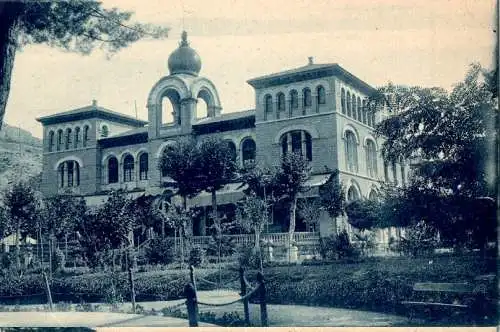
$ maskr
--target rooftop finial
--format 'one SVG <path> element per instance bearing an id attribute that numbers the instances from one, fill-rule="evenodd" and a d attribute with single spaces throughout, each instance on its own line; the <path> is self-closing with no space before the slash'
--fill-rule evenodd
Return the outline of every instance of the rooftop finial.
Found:
<path id="1" fill-rule="evenodd" d="M 92 101 L 92 106 L 97 106 L 97 101 L 98 100 L 94 99 Z"/>
<path id="2" fill-rule="evenodd" d="M 187 32 L 184 30 L 181 35 L 181 42 L 180 46 L 189 46 L 189 44 L 187 38 Z"/>
<path id="3" fill-rule="evenodd" d="M 313 64 L 313 58 L 314 57 L 310 56 L 308 58 L 308 64 L 311 65 Z"/>

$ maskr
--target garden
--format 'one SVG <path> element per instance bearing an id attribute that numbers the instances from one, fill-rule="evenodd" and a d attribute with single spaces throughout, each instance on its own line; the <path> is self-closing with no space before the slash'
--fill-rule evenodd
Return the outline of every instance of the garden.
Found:
<path id="1" fill-rule="evenodd" d="M 173 144 L 162 157 L 158 166 L 174 183 L 164 183 L 164 194 L 131 199 L 124 191 L 108 192 L 108 200 L 98 207 L 89 207 L 83 198 L 63 193 L 52 197 L 42 197 L 36 185 L 23 182 L 15 183 L 2 196 L 0 208 L 0 231 L 3 239 L 14 237 L 14 244 L 0 252 L 0 300 L 5 311 L 23 304 L 44 304 L 51 301 L 60 309 L 89 311 L 107 305 L 112 310 L 119 310 L 129 301 L 135 303 L 133 312 L 156 313 L 143 311 L 139 302 L 180 300 L 185 297 L 185 285 L 196 280 L 197 291 L 209 291 L 223 288 L 239 292 L 241 286 L 238 271 L 243 267 L 250 284 L 255 284 L 257 272 L 263 273 L 267 289 L 266 301 L 271 304 L 345 308 L 406 315 L 407 309 L 401 303 L 412 298 L 416 283 L 466 283 L 478 287 L 490 305 L 464 316 L 469 324 L 496 324 L 497 289 L 496 280 L 497 262 L 495 184 L 488 178 L 484 155 L 493 134 L 487 124 L 497 113 L 489 85 L 478 78 L 485 73 L 476 64 L 450 95 L 440 89 L 412 88 L 388 85 L 367 105 L 377 111 L 381 104 L 388 106 L 387 95 L 397 96 L 390 104 L 397 114 L 377 124 L 376 133 L 387 138 L 380 151 L 386 160 L 394 162 L 403 159 L 420 161 L 413 164 L 412 177 L 403 186 L 393 182 L 381 184 L 378 198 L 347 199 L 337 170 L 333 170 L 314 198 L 304 198 L 312 166 L 300 154 L 286 153 L 275 168 L 247 163 L 241 170 L 227 142 L 217 139 L 207 139 L 201 142 L 185 139 Z M 326 234 L 306 246 L 295 241 L 296 229 L 305 225 L 318 228 L 319 211 L 325 212 L 333 220 L 344 218 L 356 232 L 339 231 Z M 218 205 L 217 191 L 235 180 L 244 184 L 244 196 L 229 209 Z M 391 227 L 400 231 L 387 244 L 385 257 L 372 257 L 373 243 L 370 236 L 361 236 Z M 283 245 L 285 260 L 272 260 L 269 252 L 268 229 L 277 226 L 286 231 Z M 224 325 L 241 325 L 241 313 L 228 311 L 218 315 L 210 311 L 199 315 L 201 319 Z M 187 202 L 202 191 L 210 193 L 212 205 L 203 211 Z M 203 212 L 205 216 L 206 243 L 197 242 L 200 223 L 193 227 Z M 164 310 L 163 315 L 186 316 L 182 310 Z M 233 240 L 242 236 L 250 242 L 237 244 Z M 189 267 L 195 267 L 195 279 L 191 278 Z M 456 299 L 450 306 L 463 306 Z M 301 251 L 313 253 L 301 258 Z M 300 259 L 291 259 L 298 250 Z M 435 132 L 444 133 L 436 138 Z"/>

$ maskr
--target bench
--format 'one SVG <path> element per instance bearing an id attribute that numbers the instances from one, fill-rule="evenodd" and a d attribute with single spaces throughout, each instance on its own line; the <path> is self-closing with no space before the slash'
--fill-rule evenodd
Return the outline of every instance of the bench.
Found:
<path id="1" fill-rule="evenodd" d="M 425 282 L 413 284 L 413 300 L 400 302 L 405 306 L 409 308 L 409 315 L 411 319 L 418 313 L 425 314 L 426 318 L 436 319 L 441 318 L 461 319 L 470 317 L 470 313 L 475 313 L 475 309 L 478 297 L 478 294 L 474 285 L 467 283 L 436 283 Z M 465 312 L 467 314 L 462 316 Z"/>

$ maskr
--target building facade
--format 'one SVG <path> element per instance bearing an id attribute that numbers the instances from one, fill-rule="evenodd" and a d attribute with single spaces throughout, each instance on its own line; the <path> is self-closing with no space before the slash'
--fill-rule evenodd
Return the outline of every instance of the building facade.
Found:
<path id="1" fill-rule="evenodd" d="M 247 82 L 255 89 L 255 109 L 225 114 L 215 86 L 208 78 L 200 76 L 201 60 L 195 50 L 190 48 L 185 31 L 179 46 L 168 58 L 169 74 L 159 79 L 150 91 L 147 102 L 148 121 L 140 120 L 100 107 L 95 100 L 90 106 L 39 118 L 43 126 L 43 166 L 42 191 L 47 197 L 68 191 L 85 198 L 90 206 L 104 201 L 111 190 L 123 189 L 133 196 L 160 194 L 165 187 L 161 185 L 167 180 L 156 165 L 167 147 L 181 137 L 194 137 L 197 141 L 213 135 L 229 141 L 240 165 L 254 161 L 261 165 L 276 166 L 282 154 L 291 151 L 300 153 L 310 161 L 312 168 L 310 183 L 312 187 L 324 185 L 333 170 L 339 170 L 340 180 L 345 186 L 348 200 L 363 198 L 375 198 L 381 181 L 406 181 L 407 169 L 401 165 L 385 165 L 380 154 L 381 138 L 374 136 L 373 129 L 381 114 L 372 114 L 366 106 L 367 98 L 376 90 L 337 64 L 315 64 L 311 57 L 305 66 L 252 79 Z M 344 219 L 336 222 L 322 215 L 319 230 L 323 236 L 330 234 L 337 228 L 350 228 Z M 227 185 L 218 196 L 221 204 L 235 203 L 242 195 L 235 186 Z M 202 193 L 188 202 L 192 206 L 210 206 L 209 194 Z M 381 237 L 388 238 L 388 233 L 381 233 Z"/>

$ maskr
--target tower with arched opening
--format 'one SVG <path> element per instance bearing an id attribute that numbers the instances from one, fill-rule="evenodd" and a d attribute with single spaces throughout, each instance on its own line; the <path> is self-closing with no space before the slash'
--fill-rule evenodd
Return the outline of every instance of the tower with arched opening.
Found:
<path id="1" fill-rule="evenodd" d="M 203 118 L 220 116 L 221 106 L 218 94 L 214 84 L 208 79 L 199 75 L 202 65 L 200 56 L 190 45 L 187 38 L 187 33 L 184 31 L 178 48 L 171 53 L 168 59 L 168 66 L 169 74 L 161 78 L 153 87 L 150 92 L 147 102 L 149 126 L 148 133 L 151 140 L 174 136 L 190 134 L 193 124 Z"/>

